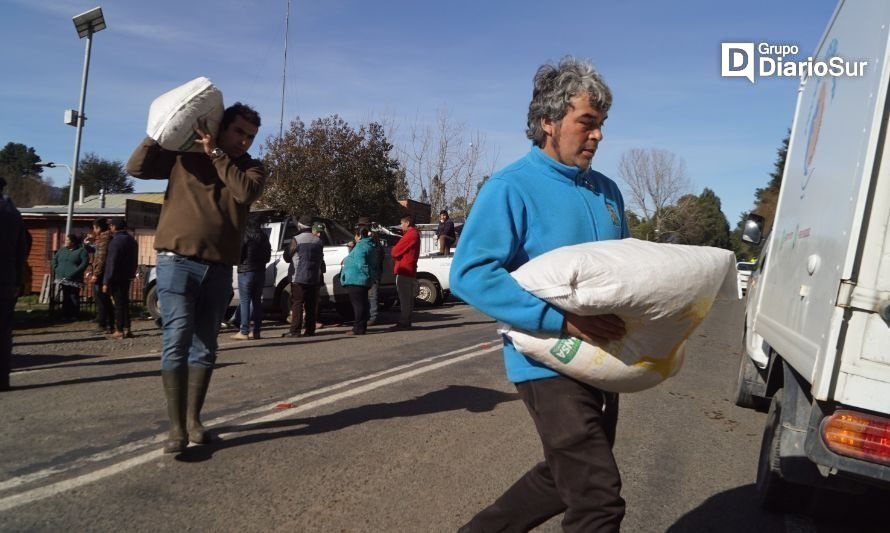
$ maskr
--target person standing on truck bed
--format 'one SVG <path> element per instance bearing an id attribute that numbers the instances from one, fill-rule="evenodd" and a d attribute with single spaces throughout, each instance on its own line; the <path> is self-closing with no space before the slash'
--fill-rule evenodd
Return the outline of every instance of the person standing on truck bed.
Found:
<path id="1" fill-rule="evenodd" d="M 589 342 L 604 342 L 624 337 L 624 321 L 612 315 L 580 316 L 564 312 L 523 289 L 509 274 L 531 259 L 559 247 L 592 241 L 627 238 L 628 233 L 621 193 L 613 181 L 590 168 L 612 100 L 610 90 L 590 63 L 566 56 L 557 65 L 545 64 L 536 72 L 525 132 L 534 145 L 526 156 L 493 175 L 480 192 L 464 228 L 450 271 L 450 288 L 463 300 L 495 319 L 524 330 L 576 337 Z M 489 507 L 476 514 L 460 531 L 527 531 L 564 511 L 563 530 L 569 532 L 618 532 L 625 511 L 619 472 L 612 451 L 615 438 L 618 408 L 618 396 L 564 376 L 523 355 L 504 337 L 504 358 L 508 378 L 515 385 L 534 422 L 543 445 L 544 461 L 533 467 Z"/>
<path id="2" fill-rule="evenodd" d="M 239 262 L 241 241 L 248 217 L 250 205 L 260 197 L 267 177 L 262 164 L 247 153 L 255 138 L 261 123 L 259 114 L 249 106 L 237 102 L 224 111 L 218 134 L 206 130 L 203 124 L 195 127 L 203 152 L 176 152 L 163 149 L 156 141 L 146 138 L 135 150 L 127 164 L 128 172 L 139 179 L 169 179 L 155 239 L 157 252 L 157 290 L 162 322 L 163 351 L 161 361 L 162 376 L 171 428 L 164 453 L 179 453 L 185 449 L 189 441 L 200 444 L 205 443 L 209 437 L 199 418 L 216 360 L 217 337 L 226 307 L 232 296 L 232 267 Z"/>

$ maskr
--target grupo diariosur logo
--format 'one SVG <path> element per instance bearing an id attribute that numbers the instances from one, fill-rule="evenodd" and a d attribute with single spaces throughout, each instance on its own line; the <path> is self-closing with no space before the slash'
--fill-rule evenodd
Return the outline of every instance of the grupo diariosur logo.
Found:
<path id="1" fill-rule="evenodd" d="M 837 55 L 829 55 L 816 59 L 810 56 L 800 60 L 794 58 L 799 55 L 799 46 L 791 44 L 779 44 L 744 42 L 721 43 L 721 77 L 744 77 L 754 84 L 756 78 L 769 77 L 827 77 L 844 77 L 861 77 L 864 73 L 869 61 L 850 60 Z"/>

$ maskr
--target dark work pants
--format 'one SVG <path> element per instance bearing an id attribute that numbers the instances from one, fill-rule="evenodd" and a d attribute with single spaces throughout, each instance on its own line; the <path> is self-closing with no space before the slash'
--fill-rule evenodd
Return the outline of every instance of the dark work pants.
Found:
<path id="1" fill-rule="evenodd" d="M 129 296 L 130 280 L 121 282 L 114 282 L 109 285 L 109 290 L 114 307 L 115 323 L 115 327 L 117 331 L 130 330 L 129 301 Z"/>
<path id="2" fill-rule="evenodd" d="M 75 286 L 65 285 L 61 285 L 62 299 L 62 314 L 64 319 L 69 320 L 78 318 L 80 309 L 80 288 Z"/>
<path id="3" fill-rule="evenodd" d="M 369 317 L 369 301 L 368 292 L 369 288 L 360 286 L 349 285 L 344 287 L 348 292 L 354 313 L 354 321 L 352 331 L 357 334 L 364 334 L 367 328 L 367 324 Z"/>
<path id="4" fill-rule="evenodd" d="M 12 343 L 12 326 L 14 310 L 17 298 L 18 287 L 14 287 L 0 284 L 0 390 L 8 389 L 10 385 L 9 378 L 11 371 Z"/>
<path id="5" fill-rule="evenodd" d="M 93 293 L 97 311 L 97 320 L 98 324 L 101 329 L 113 329 L 114 325 L 114 310 L 110 295 L 102 292 L 102 284 L 93 284 Z"/>
<path id="6" fill-rule="evenodd" d="M 303 323 L 303 314 L 305 309 L 305 333 L 310 335 L 314 334 L 316 325 L 317 311 L 319 300 L 319 286 L 306 284 L 295 283 L 291 283 L 291 311 L 292 317 L 290 331 L 293 334 L 300 334 Z"/>
<path id="7" fill-rule="evenodd" d="M 459 531 L 466 532 L 526 532 L 558 514 L 565 512 L 562 525 L 565 532 L 618 532 L 625 510 L 625 501 L 620 497 L 621 479 L 612 452 L 617 422 L 618 396 L 562 376 L 519 383 L 516 387 L 532 418 L 542 441 L 545 460 L 531 469 L 490 506 L 482 511 Z"/>

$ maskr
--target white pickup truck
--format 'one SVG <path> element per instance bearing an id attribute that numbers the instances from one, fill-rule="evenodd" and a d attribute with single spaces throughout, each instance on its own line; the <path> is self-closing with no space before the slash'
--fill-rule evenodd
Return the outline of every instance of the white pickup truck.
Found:
<path id="1" fill-rule="evenodd" d="M 287 277 L 289 264 L 283 259 L 283 252 L 298 231 L 294 219 L 272 212 L 260 211 L 252 213 L 252 216 L 261 216 L 266 220 L 261 226 L 264 233 L 269 237 L 273 255 L 266 267 L 263 300 L 265 309 L 287 317 L 290 307 L 290 284 Z M 339 274 L 342 262 L 349 251 L 347 243 L 353 239 L 353 233 L 334 221 L 317 217 L 312 220 L 322 222 L 326 229 L 322 237 L 324 243 L 325 283 L 321 290 L 321 304 L 335 307 L 342 316 L 351 316 L 351 308 L 347 294 L 340 283 Z M 418 262 L 418 300 L 420 304 L 436 306 L 441 305 L 450 292 L 448 283 L 451 257 L 442 257 L 435 254 L 423 254 Z M 389 250 L 400 237 L 397 233 L 386 228 L 378 227 L 385 247 L 384 264 L 378 299 L 381 308 L 388 309 L 397 301 L 392 263 Z M 155 283 L 155 268 L 148 273 L 145 295 L 145 307 L 154 318 L 160 316 Z M 233 298 L 229 306 L 239 305 L 239 298 L 237 284 L 237 267 L 233 267 Z"/>
<path id="2" fill-rule="evenodd" d="M 887 136 L 890 119 L 890 2 L 862 2 L 841 0 L 813 57 L 824 61 L 834 57 L 868 62 L 864 76 L 850 77 L 814 76 L 802 78 L 773 229 L 749 282 L 742 353 L 735 395 L 737 405 L 762 409 L 769 405 L 758 465 L 756 488 L 764 508 L 780 511 L 830 512 L 841 508 L 848 496 L 874 492 L 885 499 L 890 489 L 890 143 Z M 743 239 L 757 245 L 762 239 L 763 219 L 752 215 L 746 223 Z M 886 522 L 886 509 L 875 509 L 875 523 Z"/>

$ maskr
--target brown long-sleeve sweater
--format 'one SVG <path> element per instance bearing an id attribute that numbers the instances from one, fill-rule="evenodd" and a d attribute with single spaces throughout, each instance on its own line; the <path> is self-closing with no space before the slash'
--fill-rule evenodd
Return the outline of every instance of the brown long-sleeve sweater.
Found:
<path id="1" fill-rule="evenodd" d="M 261 196 L 267 175 L 261 163 L 246 154 L 234 161 L 225 155 L 213 160 L 202 152 L 175 152 L 163 149 L 152 138 L 146 138 L 136 149 L 127 163 L 127 171 L 135 177 L 146 179 L 169 179 L 154 243 L 155 250 L 171 252 L 205 261 L 236 265 L 240 258 L 240 245 L 251 204 Z"/>
<path id="2" fill-rule="evenodd" d="M 93 254 L 92 267 L 92 274 L 95 278 L 95 282 L 101 283 L 105 268 L 108 245 L 112 235 L 111 229 L 106 231 L 97 233 L 94 242 L 95 250 Z"/>

